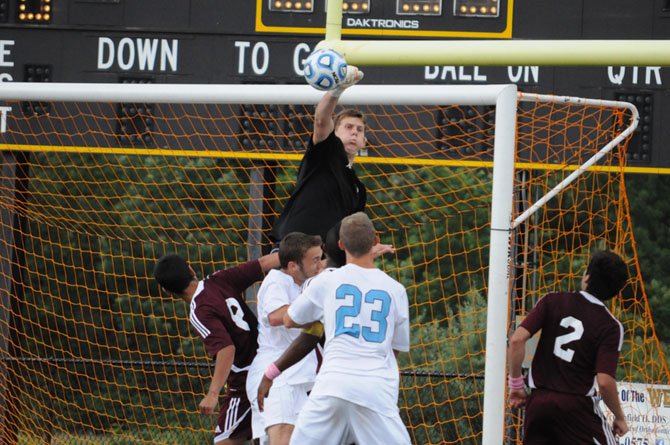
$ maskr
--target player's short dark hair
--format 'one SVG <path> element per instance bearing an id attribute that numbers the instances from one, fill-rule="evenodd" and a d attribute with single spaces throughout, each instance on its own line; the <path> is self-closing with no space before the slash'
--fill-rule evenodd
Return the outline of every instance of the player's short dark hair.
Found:
<path id="1" fill-rule="evenodd" d="M 618 255 L 612 252 L 606 251 L 600 251 L 593 254 L 589 262 L 586 273 L 589 276 L 586 291 L 595 296 L 602 301 L 609 300 L 619 293 L 626 283 L 628 279 L 628 267 L 622 258 Z"/>
<path id="2" fill-rule="evenodd" d="M 157 262 L 154 268 L 154 277 L 161 287 L 170 292 L 177 294 L 182 294 L 189 284 L 194 279 L 190 271 L 188 262 L 183 258 L 176 254 L 168 254 L 161 257 Z"/>
<path id="3" fill-rule="evenodd" d="M 370 252 L 376 240 L 376 234 L 374 226 L 368 216 L 362 212 L 358 212 L 343 218 L 340 230 L 340 237 L 347 251 L 354 257 L 360 257 Z"/>
<path id="4" fill-rule="evenodd" d="M 361 119 L 364 125 L 366 125 L 366 119 L 364 114 L 360 110 L 356 109 L 352 109 L 348 108 L 350 109 L 345 109 L 336 114 L 334 121 L 334 128 L 337 129 L 342 119 L 349 117 L 357 118 Z"/>
<path id="5" fill-rule="evenodd" d="M 284 236 L 279 245 L 279 259 L 281 268 L 287 268 L 290 261 L 302 264 L 303 257 L 308 250 L 313 247 L 322 245 L 322 241 L 320 235 L 310 235 L 300 232 L 292 232 Z"/>
<path id="6" fill-rule="evenodd" d="M 346 263 L 346 254 L 339 246 L 341 221 L 340 221 L 328 231 L 323 247 L 324 252 L 327 258 L 328 267 L 343 267 Z"/>

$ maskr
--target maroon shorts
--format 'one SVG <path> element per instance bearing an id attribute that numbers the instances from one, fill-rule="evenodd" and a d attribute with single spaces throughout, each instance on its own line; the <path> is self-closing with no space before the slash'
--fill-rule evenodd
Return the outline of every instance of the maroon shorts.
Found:
<path id="1" fill-rule="evenodd" d="M 228 391 L 219 399 L 220 411 L 214 437 L 214 443 L 228 439 L 243 439 L 252 440 L 251 417 L 251 413 L 250 404 L 244 391 Z"/>
<path id="2" fill-rule="evenodd" d="M 527 402 L 524 424 L 524 434 L 523 445 L 553 444 L 558 445 L 591 444 L 598 443 L 604 445 L 619 445 L 599 405 L 599 397 L 594 397 L 541 390 L 532 390 Z"/>

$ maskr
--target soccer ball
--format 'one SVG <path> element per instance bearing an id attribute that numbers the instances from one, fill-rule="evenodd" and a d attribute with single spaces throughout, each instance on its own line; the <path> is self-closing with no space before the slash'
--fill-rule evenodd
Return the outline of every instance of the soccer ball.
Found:
<path id="1" fill-rule="evenodd" d="M 303 68 L 305 80 L 313 87 L 322 91 L 334 90 L 339 84 L 345 80 L 347 72 L 347 63 L 343 56 L 334 50 L 330 49 L 318 49 L 310 54 L 305 60 Z"/>

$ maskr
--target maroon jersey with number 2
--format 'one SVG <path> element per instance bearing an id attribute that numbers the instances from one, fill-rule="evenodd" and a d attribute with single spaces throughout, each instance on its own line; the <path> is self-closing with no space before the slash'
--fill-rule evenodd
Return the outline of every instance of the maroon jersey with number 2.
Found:
<path id="1" fill-rule="evenodd" d="M 614 377 L 623 340 L 623 328 L 620 322 L 616 320 L 603 303 L 592 295 L 582 291 L 569 293 L 551 293 L 542 298 L 521 324 L 532 336 L 541 329 L 541 334 L 529 376 L 529 387 L 540 388 L 561 392 L 588 396 L 596 394 L 595 379 L 597 373 L 606 373 Z"/>
<path id="2" fill-rule="evenodd" d="M 527 401 L 524 425 L 524 445 L 546 444 L 570 445 L 575 444 L 617 444 L 616 440 L 599 406 L 596 381 L 596 373 L 605 373 L 614 377 L 623 340 L 623 328 L 601 301 L 585 291 L 566 293 L 551 293 L 542 298 L 521 324 L 532 335 L 541 330 L 540 339 L 532 363 L 527 383 L 533 389 Z"/>

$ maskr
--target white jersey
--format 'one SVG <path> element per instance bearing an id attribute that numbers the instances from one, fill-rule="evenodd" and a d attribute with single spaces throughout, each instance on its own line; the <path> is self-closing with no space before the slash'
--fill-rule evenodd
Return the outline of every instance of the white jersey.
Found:
<path id="1" fill-rule="evenodd" d="M 267 274 L 260 287 L 257 298 L 258 325 L 259 333 L 257 354 L 251 365 L 247 380 L 247 391 L 250 400 L 255 400 L 256 392 L 262 376 L 268 365 L 278 359 L 300 333 L 301 329 L 288 329 L 283 326 L 270 326 L 268 316 L 276 310 L 295 301 L 300 292 L 300 287 L 296 284 L 291 276 L 279 270 L 273 269 Z M 312 352 L 300 362 L 286 370 L 278 377 L 273 382 L 276 387 L 285 384 L 313 384 L 316 375 L 317 359 L 316 354 Z"/>
<path id="2" fill-rule="evenodd" d="M 324 323 L 326 339 L 324 350 L 324 360 L 311 393 L 341 398 L 386 415 L 398 415 L 399 371 L 393 350 L 409 352 L 409 321 L 408 300 L 405 288 L 398 282 L 379 269 L 370 269 L 351 264 L 340 268 L 324 271 L 312 280 L 310 284 L 289 308 L 289 317 L 299 325 L 319 320 Z"/>

